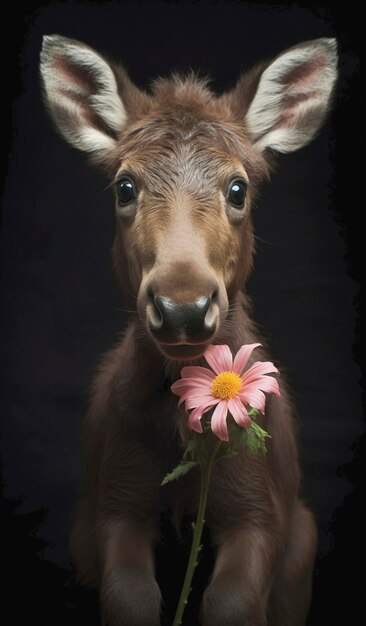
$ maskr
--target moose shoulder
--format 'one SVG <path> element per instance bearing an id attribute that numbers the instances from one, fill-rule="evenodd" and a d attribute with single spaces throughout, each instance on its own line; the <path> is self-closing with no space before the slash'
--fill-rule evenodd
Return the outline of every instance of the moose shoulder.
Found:
<path id="1" fill-rule="evenodd" d="M 78 574 L 85 583 L 100 587 L 102 619 L 105 626 L 157 626 L 160 622 L 160 592 L 154 576 L 154 545 L 157 537 L 161 478 L 178 462 L 188 436 L 186 418 L 172 394 L 164 389 L 164 380 L 175 381 L 184 362 L 199 362 L 210 343 L 227 343 L 234 353 L 241 345 L 259 340 L 245 301 L 244 286 L 251 269 L 254 246 L 251 206 L 258 186 L 270 173 L 268 150 L 286 153 L 302 147 L 314 137 L 324 120 L 329 107 L 337 72 L 336 41 L 324 38 L 297 45 L 241 77 L 233 90 L 216 96 L 195 74 L 156 80 L 148 94 L 135 87 L 123 69 L 80 42 L 54 35 L 45 37 L 41 57 L 41 69 L 46 103 L 60 133 L 70 144 L 88 153 L 94 163 L 103 168 L 115 190 L 116 234 L 113 247 L 114 265 L 127 301 L 133 309 L 124 338 L 105 358 L 95 381 L 85 424 L 85 493 L 71 534 L 70 551 Z M 299 499 L 299 465 L 291 404 L 282 379 L 282 397 L 268 399 L 265 425 L 271 436 L 266 458 L 251 457 L 246 450 L 222 464 L 213 475 L 206 519 L 217 548 L 216 564 L 202 603 L 203 626 L 304 626 L 311 596 L 311 577 L 316 544 L 316 528 L 311 514 Z M 194 511 L 197 501 L 197 487 L 189 474 L 185 479 L 185 506 Z M 269 357 L 263 348 L 259 358 Z"/>

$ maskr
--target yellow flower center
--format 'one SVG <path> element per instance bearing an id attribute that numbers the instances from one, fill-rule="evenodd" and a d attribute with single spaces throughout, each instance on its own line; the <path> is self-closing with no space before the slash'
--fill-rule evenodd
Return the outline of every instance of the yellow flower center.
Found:
<path id="1" fill-rule="evenodd" d="M 216 376 L 212 383 L 211 390 L 214 397 L 219 399 L 228 400 L 232 399 L 240 390 L 242 386 L 242 381 L 240 376 L 236 373 L 229 371 L 224 371 Z"/>

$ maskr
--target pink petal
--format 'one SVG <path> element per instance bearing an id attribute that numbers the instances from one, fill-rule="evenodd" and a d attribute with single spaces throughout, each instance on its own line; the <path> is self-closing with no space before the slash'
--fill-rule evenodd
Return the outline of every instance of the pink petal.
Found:
<path id="1" fill-rule="evenodd" d="M 211 389 L 211 383 L 207 380 L 198 382 L 192 379 L 180 379 L 172 384 L 171 388 L 172 392 L 181 397 L 177 405 L 180 406 L 185 400 L 199 397 L 200 398 L 204 396 L 212 398 Z"/>
<path id="2" fill-rule="evenodd" d="M 271 376 L 264 376 L 259 379 L 254 383 L 257 387 L 263 391 L 270 393 L 272 393 L 279 397 L 280 395 L 280 390 L 278 380 Z"/>
<path id="3" fill-rule="evenodd" d="M 216 407 L 213 412 L 211 420 L 211 426 L 212 430 L 216 436 L 220 439 L 224 441 L 228 441 L 229 437 L 226 420 L 228 408 L 227 409 L 228 402 L 222 399 Z"/>
<path id="4" fill-rule="evenodd" d="M 273 363 L 269 362 L 264 362 L 256 361 L 242 376 L 243 383 L 247 383 L 251 382 L 255 380 L 259 377 L 271 373 L 278 373 L 278 369 L 274 365 Z"/>
<path id="5" fill-rule="evenodd" d="M 171 391 L 175 394 L 179 396 L 180 395 L 186 390 L 190 389 L 190 388 L 187 384 L 183 385 L 182 384 L 182 379 L 178 379 L 180 380 L 174 382 L 171 386 Z"/>
<path id="6" fill-rule="evenodd" d="M 278 381 L 274 377 L 270 376 L 259 376 L 261 377 L 255 378 L 251 381 L 247 382 L 243 385 L 242 393 L 246 392 L 247 388 L 256 388 L 268 393 L 273 393 L 278 396 L 280 396 L 280 391 Z"/>
<path id="7" fill-rule="evenodd" d="M 181 384 L 174 384 L 174 389 L 172 389 L 173 393 L 174 393 L 182 398 L 183 396 L 185 398 L 191 395 L 196 395 L 201 394 L 208 395 L 212 396 L 211 387 L 210 385 L 184 384 L 184 380 L 183 382 L 177 381 Z"/>
<path id="8" fill-rule="evenodd" d="M 181 395 L 179 399 L 178 406 L 179 406 L 185 402 L 186 404 L 186 410 L 192 409 L 198 406 L 203 402 L 208 402 L 213 399 L 212 395 L 201 391 L 194 392 L 192 391 L 187 391 Z"/>
<path id="9" fill-rule="evenodd" d="M 210 345 L 204 353 L 204 357 L 212 369 L 217 375 L 224 371 L 232 371 L 233 364 L 232 355 L 229 346 L 225 345 Z"/>
<path id="10" fill-rule="evenodd" d="M 251 419 L 248 414 L 247 411 L 238 397 L 236 397 L 229 400 L 228 405 L 228 409 L 234 419 L 238 425 L 244 428 L 249 428 L 251 425 Z"/>
<path id="11" fill-rule="evenodd" d="M 219 400 L 211 398 L 210 401 L 206 402 L 206 403 L 196 407 L 191 412 L 188 419 L 188 427 L 197 432 L 202 432 L 201 424 L 198 424 L 198 422 L 202 417 L 202 415 L 210 409 L 211 409 L 213 405 L 218 404 Z"/>
<path id="12" fill-rule="evenodd" d="M 178 395 L 187 391 L 196 389 L 198 390 L 207 389 L 207 390 L 211 389 L 212 381 L 204 380 L 200 380 L 198 381 L 194 379 L 190 379 L 186 378 L 187 379 L 180 379 L 172 384 L 171 387 L 172 392 Z"/>
<path id="13" fill-rule="evenodd" d="M 203 429 L 200 421 L 202 417 L 203 413 L 204 413 L 209 410 L 210 406 L 207 406 L 203 405 L 198 407 L 191 411 L 191 412 L 188 419 L 188 426 L 190 429 L 200 433 L 204 430 Z"/>
<path id="14" fill-rule="evenodd" d="M 241 375 L 252 353 L 255 348 L 261 345 L 260 343 L 255 343 L 251 344 L 243 345 L 238 351 L 234 359 L 233 366 L 233 371 L 238 374 Z"/>
<path id="15" fill-rule="evenodd" d="M 182 398 L 181 401 L 186 403 L 186 412 L 196 408 L 199 406 L 213 406 L 219 402 L 218 398 L 214 398 L 211 396 L 201 394 L 199 395 L 194 395 L 196 396 L 191 395 L 186 398 Z"/>
<path id="16" fill-rule="evenodd" d="M 249 385 L 246 385 L 242 392 L 239 393 L 239 397 L 241 401 L 245 404 L 249 404 L 253 408 L 260 410 L 264 414 L 266 398 L 264 394 L 258 387 L 257 383 L 253 383 Z"/>
<path id="17" fill-rule="evenodd" d="M 182 368 L 181 373 L 182 378 L 191 378 L 197 380 L 207 380 L 212 381 L 215 376 L 212 371 L 207 368 L 202 367 L 198 366 L 186 366 Z"/>
<path id="18" fill-rule="evenodd" d="M 189 429 L 201 433 L 203 432 L 201 421 L 200 421 L 202 417 L 204 407 L 200 406 L 193 410 L 192 411 L 189 416 L 188 421 L 188 425 Z"/>
<path id="19" fill-rule="evenodd" d="M 179 389 L 178 386 L 173 389 L 171 388 L 172 392 L 179 396 L 179 399 L 178 406 L 180 406 L 190 394 L 191 390 L 190 388 L 184 389 Z"/>
<path id="20" fill-rule="evenodd" d="M 202 398 L 204 398 L 207 400 L 210 400 L 214 397 L 207 390 L 203 389 L 189 389 L 179 393 L 180 398 L 178 404 L 179 407 L 183 402 L 190 401 L 197 401 L 199 404 Z"/>

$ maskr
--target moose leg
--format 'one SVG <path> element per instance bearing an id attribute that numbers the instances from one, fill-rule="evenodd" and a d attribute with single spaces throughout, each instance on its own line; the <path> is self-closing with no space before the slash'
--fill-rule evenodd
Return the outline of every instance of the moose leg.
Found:
<path id="1" fill-rule="evenodd" d="M 270 626 L 305 626 L 311 599 L 313 566 L 315 557 L 317 532 L 315 523 L 312 515 L 308 509 L 299 502 L 293 514 L 292 524 L 288 534 L 288 542 L 285 553 L 281 561 L 275 576 L 270 596 L 268 613 Z"/>
<path id="2" fill-rule="evenodd" d="M 100 559 L 102 567 L 101 578 L 101 606 L 103 626 L 158 626 L 160 622 L 160 591 L 154 576 L 153 551 L 153 534 L 150 529 L 129 521 L 113 519 L 103 523 L 101 527 L 101 538 Z"/>
<path id="3" fill-rule="evenodd" d="M 100 471 L 96 527 L 98 544 L 98 555 L 100 574 L 100 594 L 102 615 L 106 626 L 158 626 L 160 622 L 160 592 L 154 576 L 154 557 L 153 550 L 157 532 L 159 515 L 159 487 L 161 480 L 160 469 L 150 452 L 142 444 L 135 433 L 124 430 L 120 422 L 116 422 L 107 443 Z"/>
<path id="4" fill-rule="evenodd" d="M 267 626 L 267 605 L 273 568 L 277 553 L 277 543 L 274 537 L 256 527 L 245 527 L 218 536 L 218 553 L 212 579 L 204 595 L 203 602 L 203 626 Z"/>

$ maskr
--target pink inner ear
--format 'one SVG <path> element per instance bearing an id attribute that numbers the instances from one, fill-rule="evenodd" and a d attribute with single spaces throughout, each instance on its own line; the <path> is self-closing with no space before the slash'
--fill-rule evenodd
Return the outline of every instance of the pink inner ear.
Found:
<path id="1" fill-rule="evenodd" d="M 61 75 L 64 80 L 74 92 L 86 96 L 95 94 L 98 90 L 97 84 L 91 72 L 84 68 L 78 66 L 72 63 L 62 56 L 57 56 L 54 61 L 54 70 Z"/>
<path id="2" fill-rule="evenodd" d="M 284 106 L 278 121 L 274 127 L 277 128 L 282 126 L 289 125 L 297 118 L 298 114 L 298 105 L 302 103 L 316 98 L 316 91 L 307 91 L 309 92 L 292 95 L 286 95 L 283 100 Z"/>
<path id="3" fill-rule="evenodd" d="M 97 93 L 98 89 L 91 73 L 87 70 L 69 62 L 64 57 L 60 56 L 55 59 L 54 66 L 54 70 L 61 75 L 65 82 L 64 87 L 59 87 L 59 94 L 78 105 L 78 113 L 84 119 L 87 126 L 92 127 L 108 135 L 114 137 L 113 133 L 106 123 L 100 118 L 90 105 L 88 98 Z"/>
<path id="4" fill-rule="evenodd" d="M 89 105 L 87 101 L 87 97 L 79 96 L 76 94 L 69 94 L 71 93 L 63 90 L 64 95 L 68 98 L 74 102 L 78 104 L 78 113 L 85 121 L 86 126 L 91 127 L 98 130 L 104 134 L 109 136 L 115 138 L 116 135 L 113 131 L 98 115 Z"/>
<path id="5" fill-rule="evenodd" d="M 323 54 L 318 54 L 313 56 L 310 60 L 304 63 L 288 72 L 281 82 L 288 88 L 283 97 L 283 109 L 275 127 L 295 125 L 299 114 L 298 105 L 307 101 L 315 100 L 317 97 L 317 92 L 314 86 L 318 79 L 318 74 L 323 70 L 326 60 Z"/>
<path id="6" fill-rule="evenodd" d="M 323 54 L 316 54 L 309 60 L 297 67 L 291 70 L 283 77 L 282 81 L 283 85 L 289 88 L 303 88 L 310 84 L 315 79 L 318 72 L 324 69 L 327 60 Z"/>
<path id="7" fill-rule="evenodd" d="M 290 126 L 296 122 L 298 117 L 297 109 L 295 108 L 289 108 L 291 109 L 286 109 L 281 115 L 278 121 L 274 126 L 274 128 L 279 128 L 285 126 Z"/>

